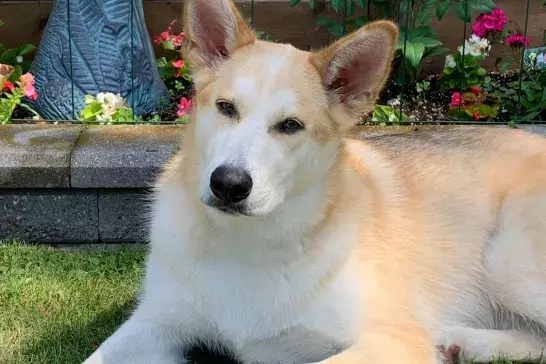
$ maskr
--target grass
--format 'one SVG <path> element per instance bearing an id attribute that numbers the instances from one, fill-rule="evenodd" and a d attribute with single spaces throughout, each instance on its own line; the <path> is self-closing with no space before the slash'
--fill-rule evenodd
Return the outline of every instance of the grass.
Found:
<path id="1" fill-rule="evenodd" d="M 140 286 L 142 276 L 145 253 L 144 249 L 112 252 L 62 251 L 42 246 L 33 246 L 14 243 L 0 243 L 0 364 L 67 364 L 80 363 L 90 355 L 96 346 L 111 334 L 128 315 Z"/>
<path id="2" fill-rule="evenodd" d="M 140 287 L 145 256 L 145 249 L 97 252 L 93 251 L 61 251 L 49 247 L 0 242 L 0 364 L 67 364 L 80 363 L 127 318 Z M 511 361 L 496 361 L 492 364 L 511 364 Z"/>

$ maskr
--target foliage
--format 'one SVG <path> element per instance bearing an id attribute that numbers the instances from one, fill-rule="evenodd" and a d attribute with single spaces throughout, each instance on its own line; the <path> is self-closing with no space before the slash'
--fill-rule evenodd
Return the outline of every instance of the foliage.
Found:
<path id="1" fill-rule="evenodd" d="M 476 53 L 467 52 L 468 47 L 466 47 L 463 55 L 462 51 L 447 56 L 442 78 L 441 81 L 443 87 L 450 89 L 466 90 L 467 89 L 479 85 L 481 80 L 486 74 L 486 70 L 479 65 L 479 62 L 483 60 L 489 54 L 485 51 L 478 54 Z"/>
<path id="2" fill-rule="evenodd" d="M 29 72 L 23 75 L 14 83 L 8 80 L 4 82 L 3 87 L 0 91 L 0 124 L 6 124 L 11 122 L 13 113 L 17 107 L 22 107 L 34 114 L 35 118 L 40 118 L 39 114 L 32 108 L 24 103 L 23 100 L 26 97 L 35 100 L 39 97 L 34 86 L 34 78 Z"/>
<path id="3" fill-rule="evenodd" d="M 4 45 L 0 42 L 0 64 L 5 64 L 10 65 L 14 67 L 14 71 L 11 76 L 10 79 L 11 82 L 16 82 L 20 76 L 28 72 L 32 63 L 28 58 L 29 55 L 33 53 L 36 49 L 35 45 L 29 44 L 24 44 L 14 48 L 5 49 Z M 0 27 L 4 24 L 1 20 L 0 22 Z"/>
<path id="4" fill-rule="evenodd" d="M 476 121 L 483 120 L 491 120 L 497 117 L 499 110 L 499 106 L 498 99 L 477 87 L 472 87 L 469 91 L 462 94 L 458 92 L 453 92 L 450 108 L 448 114 L 462 120 L 472 120 Z"/>
<path id="5" fill-rule="evenodd" d="M 169 27 L 158 35 L 154 37 L 154 43 L 160 46 L 169 53 L 169 57 L 161 57 L 156 60 L 160 77 L 164 82 L 172 95 L 180 93 L 191 86 L 192 79 L 188 68 L 185 62 L 180 57 L 182 43 L 185 38 L 185 34 L 182 32 L 174 35 L 173 27 L 176 22 L 176 19 L 170 23 Z"/>
<path id="6" fill-rule="evenodd" d="M 372 117 L 372 121 L 377 122 L 398 122 L 406 120 L 408 118 L 405 114 L 401 113 L 400 109 L 389 106 L 383 105 L 375 105 Z"/>
<path id="7" fill-rule="evenodd" d="M 407 29 L 407 32 L 401 32 L 399 37 L 395 55 L 395 62 L 397 71 L 396 78 L 397 83 L 408 82 L 415 82 L 421 73 L 426 59 L 446 52 L 450 49 L 443 47 L 442 43 L 437 38 L 437 34 L 429 25 L 421 25 L 416 27 Z"/>
<path id="8" fill-rule="evenodd" d="M 544 86 L 546 83 L 546 70 L 542 69 L 532 70 L 527 70 L 522 73 L 515 73 L 508 78 L 504 84 L 493 80 L 488 76 L 485 77 L 484 86 L 484 90 L 500 99 L 501 108 L 499 118 L 504 121 L 513 121 L 546 120 L 546 90 Z M 520 88 L 520 74 L 521 76 L 521 93 L 518 91 Z"/>
<path id="9" fill-rule="evenodd" d="M 95 97 L 86 94 L 85 101 L 85 106 L 80 112 L 78 119 L 85 122 L 97 122 L 109 124 L 116 122 L 127 122 L 136 120 L 140 120 L 133 112 L 132 108 L 127 105 L 126 100 L 121 97 L 120 94 L 106 93 L 100 93 Z"/>

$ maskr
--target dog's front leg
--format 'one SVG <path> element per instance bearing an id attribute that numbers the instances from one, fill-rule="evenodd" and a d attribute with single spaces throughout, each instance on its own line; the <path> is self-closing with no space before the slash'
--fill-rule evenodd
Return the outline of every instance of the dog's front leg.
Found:
<path id="1" fill-rule="evenodd" d="M 417 326 L 386 326 L 376 330 L 370 330 L 359 339 L 358 342 L 344 351 L 321 362 L 320 364 L 394 364 L 398 363 L 409 364 L 436 364 L 436 352 L 425 334 L 423 329 Z"/>

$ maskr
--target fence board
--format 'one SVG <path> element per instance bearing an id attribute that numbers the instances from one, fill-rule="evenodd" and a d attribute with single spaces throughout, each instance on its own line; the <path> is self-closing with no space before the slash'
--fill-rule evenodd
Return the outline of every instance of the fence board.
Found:
<path id="1" fill-rule="evenodd" d="M 332 38 L 326 30 L 315 26 L 317 14 L 305 4 L 292 8 L 288 4 L 288 0 L 255 0 L 254 23 L 256 28 L 266 32 L 274 39 L 293 44 L 297 47 L 305 49 L 322 47 L 330 42 Z M 50 11 L 52 6 L 52 1 L 20 0 L 16 1 L 0 1 L 0 18 L 5 24 L 0 30 L 0 41 L 8 47 L 16 46 L 22 43 L 30 43 L 38 45 Z M 160 34 L 173 19 L 181 19 L 183 1 L 149 0 L 144 0 L 144 7 L 146 16 L 147 26 L 151 35 Z M 436 21 L 431 24 L 438 31 L 440 40 L 448 47 L 455 51 L 458 45 L 462 44 L 462 23 L 452 12 L 440 23 Z M 528 35 L 531 39 L 533 47 L 542 45 L 543 34 L 546 27 L 546 9 L 541 6 L 541 1 L 532 1 L 529 22 Z M 525 8 L 523 0 L 496 0 L 497 4 L 504 9 L 509 19 L 517 23 L 522 29 L 525 21 Z M 425 67 L 428 73 L 441 71 L 444 61 L 444 56 L 437 56 Z M 484 61 L 484 66 L 489 69 L 493 69 L 496 56 L 503 54 L 499 51 L 500 47 L 495 47 L 493 54 Z M 250 0 L 238 0 L 237 4 L 248 19 L 250 15 Z M 322 15 L 332 15 L 333 11 L 326 9 Z M 467 34 L 471 35 L 471 28 L 469 24 Z M 158 55 L 162 55 L 162 51 L 158 50 Z"/>

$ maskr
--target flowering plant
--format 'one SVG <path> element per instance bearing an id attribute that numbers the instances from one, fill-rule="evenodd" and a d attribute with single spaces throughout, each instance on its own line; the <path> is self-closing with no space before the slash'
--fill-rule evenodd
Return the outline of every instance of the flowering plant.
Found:
<path id="1" fill-rule="evenodd" d="M 478 85 L 481 77 L 486 75 L 486 70 L 479 65 L 479 61 L 482 61 L 489 54 L 491 47 L 489 41 L 476 35 L 472 35 L 472 37 L 465 41 L 464 46 L 459 46 L 457 53 L 446 56 L 444 69 L 442 79 L 443 86 L 450 89 L 466 89 Z"/>
<path id="2" fill-rule="evenodd" d="M 91 95 L 85 95 L 85 105 L 77 118 L 82 121 L 89 122 L 95 121 L 106 124 L 111 124 L 114 122 L 122 122 L 133 121 L 138 118 L 134 114 L 132 109 L 127 105 L 126 100 L 122 98 L 120 94 L 106 93 L 101 92 L 94 97 Z"/>
<path id="3" fill-rule="evenodd" d="M 4 44 L 0 43 L 0 64 L 10 65 L 14 67 L 14 69 L 10 77 L 10 81 L 13 83 L 17 81 L 21 75 L 28 72 L 30 68 L 32 62 L 26 58 L 30 54 L 36 50 L 35 46 L 31 44 L 23 44 L 15 48 L 4 49 Z M 2 26 L 4 22 L 0 21 L 0 26 Z"/>
<path id="4" fill-rule="evenodd" d="M 181 90 L 185 89 L 183 80 L 190 84 L 191 80 L 191 77 L 184 61 L 179 56 L 181 49 L 182 43 L 185 38 L 185 34 L 182 32 L 174 35 L 173 27 L 177 21 L 175 20 L 170 23 L 169 28 L 153 38 L 155 44 L 160 45 L 165 50 L 173 52 L 173 56 L 168 59 L 165 57 L 161 57 L 156 60 L 160 76 L 164 82 L 166 82 L 168 87 L 172 89 L 172 85 L 176 90 Z"/>
<path id="5" fill-rule="evenodd" d="M 453 92 L 448 115 L 454 116 L 458 119 L 464 119 L 478 121 L 484 119 L 489 120 L 497 117 L 499 110 L 498 100 L 490 96 L 479 87 L 470 87 L 468 91 L 461 94 L 460 92 Z"/>
<path id="6" fill-rule="evenodd" d="M 14 67 L 2 64 L 0 64 L 0 80 L 4 79 L 0 84 L 1 87 L 0 92 L 0 123 L 3 124 L 8 123 L 11 119 L 13 113 L 18 106 L 22 107 L 34 114 L 35 118 L 40 118 L 39 114 L 32 108 L 24 103 L 23 100 L 26 97 L 32 100 L 37 100 L 38 96 L 35 87 L 35 81 L 32 74 L 28 73 L 21 75 L 18 80 L 14 83 L 9 80 L 10 77 L 14 71 Z"/>

